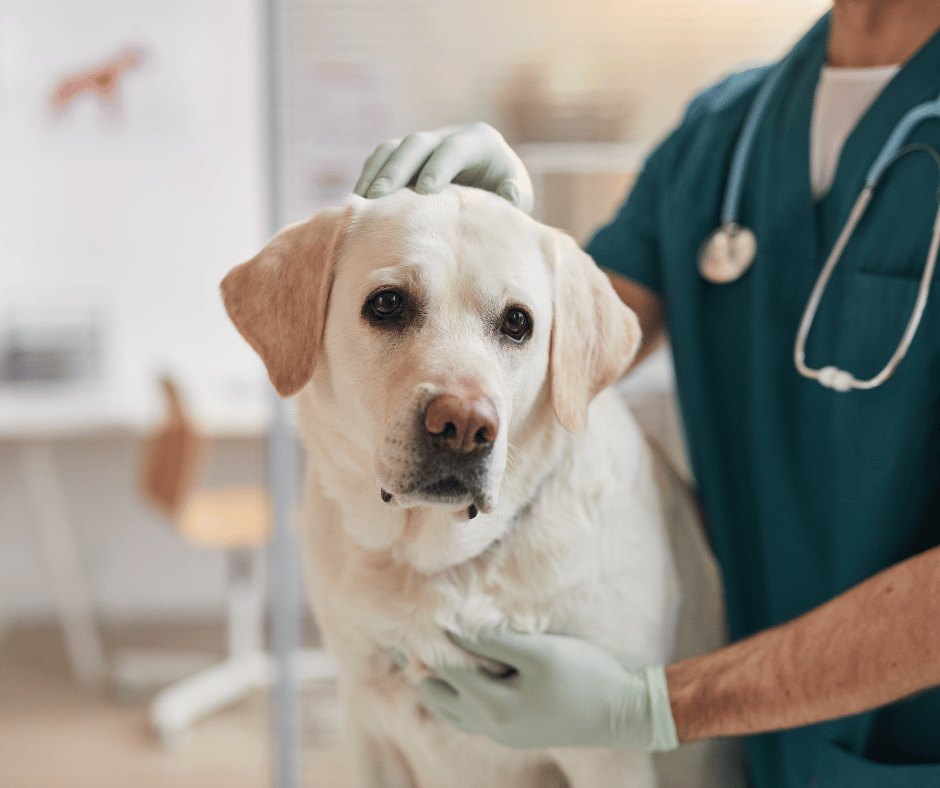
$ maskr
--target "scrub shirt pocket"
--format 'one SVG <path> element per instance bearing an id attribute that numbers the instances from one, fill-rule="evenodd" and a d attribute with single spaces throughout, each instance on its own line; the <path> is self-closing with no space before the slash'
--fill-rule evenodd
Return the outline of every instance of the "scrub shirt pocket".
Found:
<path id="1" fill-rule="evenodd" d="M 899 765 L 878 763 L 848 752 L 838 745 L 822 740 L 816 740 L 812 761 L 812 769 L 807 788 L 940 788 L 940 764 L 909 764 Z"/>
<path id="2" fill-rule="evenodd" d="M 839 317 L 835 342 L 835 358 L 822 363 L 836 365 L 852 374 L 859 380 L 869 380 L 881 372 L 897 350 L 915 307 L 920 280 L 901 276 L 854 271 L 847 271 L 838 283 L 840 291 Z M 932 322 L 928 319 L 940 309 L 938 288 L 932 285 L 926 311 L 910 348 L 894 374 L 916 375 L 917 371 L 911 367 L 925 363 L 924 350 L 928 351 L 933 339 L 926 324 Z"/>
<path id="3" fill-rule="evenodd" d="M 935 276 L 921 321 L 906 354 L 889 378 L 875 388 L 829 393 L 822 398 L 827 416 L 827 426 L 844 451 L 855 457 L 853 463 L 869 461 L 877 467 L 887 459 L 910 452 L 912 435 L 923 435 L 926 426 L 935 422 L 940 409 L 940 278 Z M 827 304 L 825 296 L 820 306 L 818 343 L 807 362 L 815 368 L 832 364 L 849 372 L 858 380 L 867 381 L 881 373 L 896 352 L 915 307 L 920 281 L 906 276 L 847 270 L 831 282 L 833 299 Z"/>
<path id="4" fill-rule="evenodd" d="M 925 492 L 935 487 L 938 475 L 937 433 L 940 428 L 940 278 L 934 279 L 923 317 L 905 357 L 885 383 L 871 389 L 835 392 L 807 380 L 816 389 L 806 395 L 806 419 L 829 446 L 838 447 L 817 466 L 826 486 L 818 491 L 816 505 L 829 518 L 824 549 L 829 598 L 908 555 L 912 545 L 919 543 L 925 509 Z M 846 270 L 833 284 L 832 300 L 820 304 L 819 342 L 809 363 L 815 367 L 833 364 L 866 381 L 880 373 L 896 351 L 916 303 L 920 280 L 903 276 Z M 893 523 L 907 523 L 908 534 L 902 538 L 896 528 L 859 527 L 859 523 Z"/>

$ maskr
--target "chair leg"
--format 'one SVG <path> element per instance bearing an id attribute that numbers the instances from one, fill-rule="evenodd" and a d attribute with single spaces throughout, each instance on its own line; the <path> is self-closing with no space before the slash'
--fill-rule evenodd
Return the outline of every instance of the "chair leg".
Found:
<path id="1" fill-rule="evenodd" d="M 265 592 L 262 549 L 232 550 L 228 552 L 227 613 L 228 654 L 224 661 L 201 671 L 161 691 L 153 700 L 150 711 L 151 722 L 163 745 L 175 745 L 186 739 L 193 724 L 219 710 L 240 700 L 255 689 L 268 685 L 271 679 L 271 660 L 264 650 Z"/>
<path id="2" fill-rule="evenodd" d="M 263 548 L 229 550 L 228 556 L 227 622 L 228 630 L 228 657 L 264 651 L 264 632 L 266 593 Z"/>
<path id="3" fill-rule="evenodd" d="M 225 660 L 161 691 L 153 700 L 150 710 L 151 723 L 163 746 L 174 746 L 186 741 L 193 725 L 200 720 L 240 700 L 254 690 L 269 686 L 273 680 L 275 670 L 271 656 L 264 650 L 265 593 L 264 551 L 260 549 L 233 551 L 229 553 L 228 616 L 229 655 Z M 300 685 L 336 677 L 334 663 L 323 650 L 303 649 L 296 654 L 295 674 Z"/>
<path id="4" fill-rule="evenodd" d="M 186 740 L 195 722 L 240 700 L 253 690 L 268 685 L 271 679 L 271 665 L 269 656 L 261 651 L 232 657 L 189 678 L 159 693 L 150 707 L 150 721 L 164 746 L 173 746 Z"/>

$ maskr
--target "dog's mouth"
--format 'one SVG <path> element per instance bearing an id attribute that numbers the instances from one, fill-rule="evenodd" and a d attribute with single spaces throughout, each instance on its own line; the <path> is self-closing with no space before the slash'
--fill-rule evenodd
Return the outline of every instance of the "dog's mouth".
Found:
<path id="1" fill-rule="evenodd" d="M 444 503 L 458 503 L 466 499 L 471 493 L 468 487 L 461 481 L 454 477 L 448 477 L 425 486 L 419 490 L 419 494 L 426 496 L 430 499 Z"/>
<path id="2" fill-rule="evenodd" d="M 381 497 L 384 502 L 389 503 L 396 498 L 399 505 L 408 507 L 425 504 L 451 505 L 466 507 L 468 518 L 473 519 L 483 507 L 482 496 L 478 493 L 474 492 L 468 484 L 454 476 L 448 476 L 413 489 L 407 492 L 393 495 L 383 488 L 381 492 Z"/>
<path id="3" fill-rule="evenodd" d="M 451 504 L 465 504 L 474 497 L 468 486 L 455 477 L 448 477 L 421 488 L 418 494 L 430 503 Z M 467 508 L 468 519 L 474 519 L 479 512 L 475 502 L 471 502 Z"/>

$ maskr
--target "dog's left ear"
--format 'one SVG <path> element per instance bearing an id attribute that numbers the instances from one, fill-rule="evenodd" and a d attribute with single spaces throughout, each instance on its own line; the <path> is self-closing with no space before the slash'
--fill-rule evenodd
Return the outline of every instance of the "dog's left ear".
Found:
<path id="1" fill-rule="evenodd" d="M 232 269 L 221 283 L 222 296 L 227 312 L 238 330 L 263 360 L 272 383 L 282 397 L 292 396 L 311 379 L 320 350 L 329 294 L 332 283 L 335 260 L 343 236 L 353 216 L 354 205 L 346 207 L 322 209 L 307 221 L 290 226 L 280 231 L 258 255 Z"/>
<path id="2" fill-rule="evenodd" d="M 555 295 L 550 357 L 550 377 L 553 408 L 560 423 L 574 433 L 582 430 L 586 420 L 588 406 L 596 394 L 626 373 L 640 345 L 641 331 L 636 314 L 623 303 L 614 290 L 609 279 L 571 237 L 557 230 L 550 230 L 545 241 L 550 264 L 554 261 Z"/>

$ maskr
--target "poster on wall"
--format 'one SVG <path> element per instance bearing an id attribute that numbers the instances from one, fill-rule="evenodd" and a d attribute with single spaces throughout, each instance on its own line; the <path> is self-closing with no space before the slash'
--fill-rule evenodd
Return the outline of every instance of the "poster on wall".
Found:
<path id="1" fill-rule="evenodd" d="M 128 2 L 74 3 L 61 0 L 4 0 L 0 5 L 0 104 L 3 108 L 2 133 L 8 143 L 23 152 L 42 150 L 44 154 L 142 158 L 161 152 L 208 144 L 201 104 L 207 67 L 207 25 L 201 4 L 171 0 L 162 3 Z"/>

